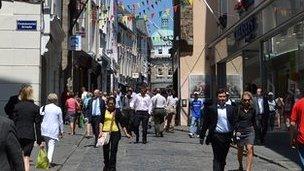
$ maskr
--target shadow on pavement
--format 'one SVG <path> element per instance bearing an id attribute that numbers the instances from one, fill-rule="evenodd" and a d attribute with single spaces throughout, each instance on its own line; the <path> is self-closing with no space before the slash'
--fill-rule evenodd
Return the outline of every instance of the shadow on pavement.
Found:
<path id="1" fill-rule="evenodd" d="M 290 137 L 288 133 L 289 132 L 269 132 L 266 138 L 266 140 L 264 146 L 269 149 L 270 149 L 279 154 L 298 164 L 300 162 L 297 151 L 296 150 L 291 148 L 290 143 Z"/>

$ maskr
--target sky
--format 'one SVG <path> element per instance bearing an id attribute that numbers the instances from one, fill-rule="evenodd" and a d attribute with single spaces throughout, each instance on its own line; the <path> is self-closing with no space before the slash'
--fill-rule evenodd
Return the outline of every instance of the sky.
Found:
<path id="1" fill-rule="evenodd" d="M 148 0 L 150 5 L 147 4 L 147 0 L 119 0 L 119 2 L 123 2 L 125 6 L 125 9 L 131 11 L 128 7 L 129 4 L 130 6 L 130 7 L 133 11 L 133 4 L 137 4 L 138 3 L 140 4 L 140 8 L 137 7 L 136 14 L 140 14 L 138 13 L 141 12 L 141 15 L 146 15 L 148 16 L 148 20 L 152 20 L 151 21 L 151 22 L 147 21 L 148 28 L 150 35 L 154 32 L 156 31 L 157 27 L 153 26 L 152 22 L 153 23 L 155 23 L 156 26 L 161 27 L 161 20 L 159 16 L 159 11 L 165 11 L 169 8 L 170 9 L 169 26 L 170 29 L 173 29 L 173 11 L 172 0 Z M 151 13 L 154 13 L 154 17 L 151 19 Z M 154 10 L 151 6 L 151 2 L 153 4 Z M 143 14 L 143 10 L 145 10 L 146 14 Z M 158 5 L 155 4 L 155 1 L 159 2 L 157 3 Z M 143 1 L 145 5 L 142 4 Z M 148 9 L 149 6 L 150 12 Z"/>

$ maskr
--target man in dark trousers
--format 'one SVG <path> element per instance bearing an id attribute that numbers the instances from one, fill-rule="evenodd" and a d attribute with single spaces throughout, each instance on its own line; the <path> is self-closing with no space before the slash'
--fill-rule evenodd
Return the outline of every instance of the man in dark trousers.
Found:
<path id="1" fill-rule="evenodd" d="M 0 141 L 1 139 L 0 148 L 0 166 L 1 170 L 5 170 L 22 171 L 24 170 L 24 166 L 21 147 L 17 139 L 16 130 L 13 122 L 10 120 L 6 118 L 2 117 L 0 117 Z"/>
<path id="2" fill-rule="evenodd" d="M 100 128 L 101 118 L 104 113 L 106 109 L 106 105 L 104 100 L 100 97 L 100 92 L 99 90 L 95 90 L 94 92 L 94 96 L 93 98 L 89 100 L 87 110 L 87 115 L 92 126 L 92 129 L 93 133 L 95 136 L 94 146 L 96 147 L 97 142 L 100 131 Z"/>
<path id="3" fill-rule="evenodd" d="M 226 91 L 223 89 L 219 89 L 217 93 L 217 103 L 216 103 L 209 107 L 206 106 L 203 110 L 204 115 L 203 116 L 203 122 L 201 131 L 200 136 L 200 143 L 203 144 L 205 136 L 207 130 L 209 130 L 209 133 L 206 139 L 206 144 L 211 143 L 213 151 L 214 156 L 213 161 L 213 171 L 223 171 L 226 164 L 226 159 L 229 149 L 233 132 L 235 125 L 235 116 L 236 110 L 234 106 L 226 104 L 227 98 Z"/>
<path id="4" fill-rule="evenodd" d="M 257 139 L 259 139 L 261 144 L 264 144 L 266 135 L 267 133 L 269 117 L 269 106 L 267 97 L 263 94 L 262 88 L 258 88 L 256 94 L 257 95 L 253 97 L 254 108 L 256 112 L 256 122 L 255 131 Z"/>
<path id="5" fill-rule="evenodd" d="M 30 85 L 26 84 L 22 84 L 21 86 L 18 94 L 10 97 L 7 103 L 4 108 L 5 112 L 8 116 L 9 118 L 13 120 L 14 118 L 14 114 L 13 112 L 15 105 L 21 101 L 20 94 L 21 90 L 26 87 Z"/>
<path id="6" fill-rule="evenodd" d="M 131 108 L 135 110 L 134 121 L 134 132 L 136 135 L 136 142 L 134 143 L 138 143 L 139 141 L 139 128 L 141 122 L 142 124 L 142 140 L 143 144 L 146 144 L 147 142 L 147 133 L 149 118 L 151 114 L 152 108 L 152 104 L 150 96 L 147 94 L 147 90 L 146 85 L 142 85 L 141 88 L 141 92 L 135 96 L 133 101 L 130 103 Z"/>

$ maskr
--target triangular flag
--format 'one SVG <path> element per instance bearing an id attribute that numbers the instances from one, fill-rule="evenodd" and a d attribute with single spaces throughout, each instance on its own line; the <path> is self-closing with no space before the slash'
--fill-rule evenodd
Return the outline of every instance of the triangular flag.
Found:
<path id="1" fill-rule="evenodd" d="M 158 5 L 158 3 L 159 2 L 155 1 L 155 4 Z"/>
<path id="2" fill-rule="evenodd" d="M 150 9 L 151 8 L 147 7 L 147 10 L 150 11 Z"/>
<path id="3" fill-rule="evenodd" d="M 140 3 L 137 3 L 138 8 L 140 8 Z"/>
<path id="4" fill-rule="evenodd" d="M 127 5 L 128 9 L 130 9 L 131 11 L 131 9 L 130 5 Z"/>
<path id="5" fill-rule="evenodd" d="M 146 14 L 146 11 L 144 9 L 143 12 L 144 13 Z"/>
<path id="6" fill-rule="evenodd" d="M 151 6 L 154 10 L 154 5 L 152 4 L 151 5 Z"/>
<path id="7" fill-rule="evenodd" d="M 162 12 L 164 11 L 159 11 L 159 17 L 163 16 L 162 15 Z"/>
<path id="8" fill-rule="evenodd" d="M 143 7 L 145 5 L 144 1 L 142 1 Z"/>
<path id="9" fill-rule="evenodd" d="M 144 21 L 147 21 L 147 15 L 144 15 Z"/>
<path id="10" fill-rule="evenodd" d="M 175 5 L 174 8 L 174 12 L 177 12 L 178 9 L 178 5 Z"/>
<path id="11" fill-rule="evenodd" d="M 166 15 L 170 15 L 170 8 L 169 8 L 167 9 L 166 10 Z"/>
<path id="12" fill-rule="evenodd" d="M 156 13 L 151 13 L 151 17 L 153 20 L 153 18 L 155 14 Z"/>
<path id="13" fill-rule="evenodd" d="M 192 5 L 193 5 L 193 0 L 188 0 L 189 4 Z"/>

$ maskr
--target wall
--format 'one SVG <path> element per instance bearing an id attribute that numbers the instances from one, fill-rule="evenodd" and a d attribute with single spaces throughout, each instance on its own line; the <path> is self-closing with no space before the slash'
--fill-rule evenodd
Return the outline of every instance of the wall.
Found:
<path id="1" fill-rule="evenodd" d="M 22 83 L 30 83 L 34 89 L 34 98 L 37 104 L 40 102 L 40 88 L 41 84 L 40 82 L 41 78 L 40 69 L 41 65 L 40 50 L 40 33 L 41 23 L 40 25 L 41 17 L 41 4 L 32 4 L 21 2 L 14 2 L 2 1 L 3 5 L 0 11 L 0 50 L 0 89 L 2 90 L 0 93 L 0 113 L 3 114 L 3 107 L 9 98 L 11 96 L 17 94 Z M 37 20 L 37 31 L 16 31 L 16 26 L 17 20 Z"/>

